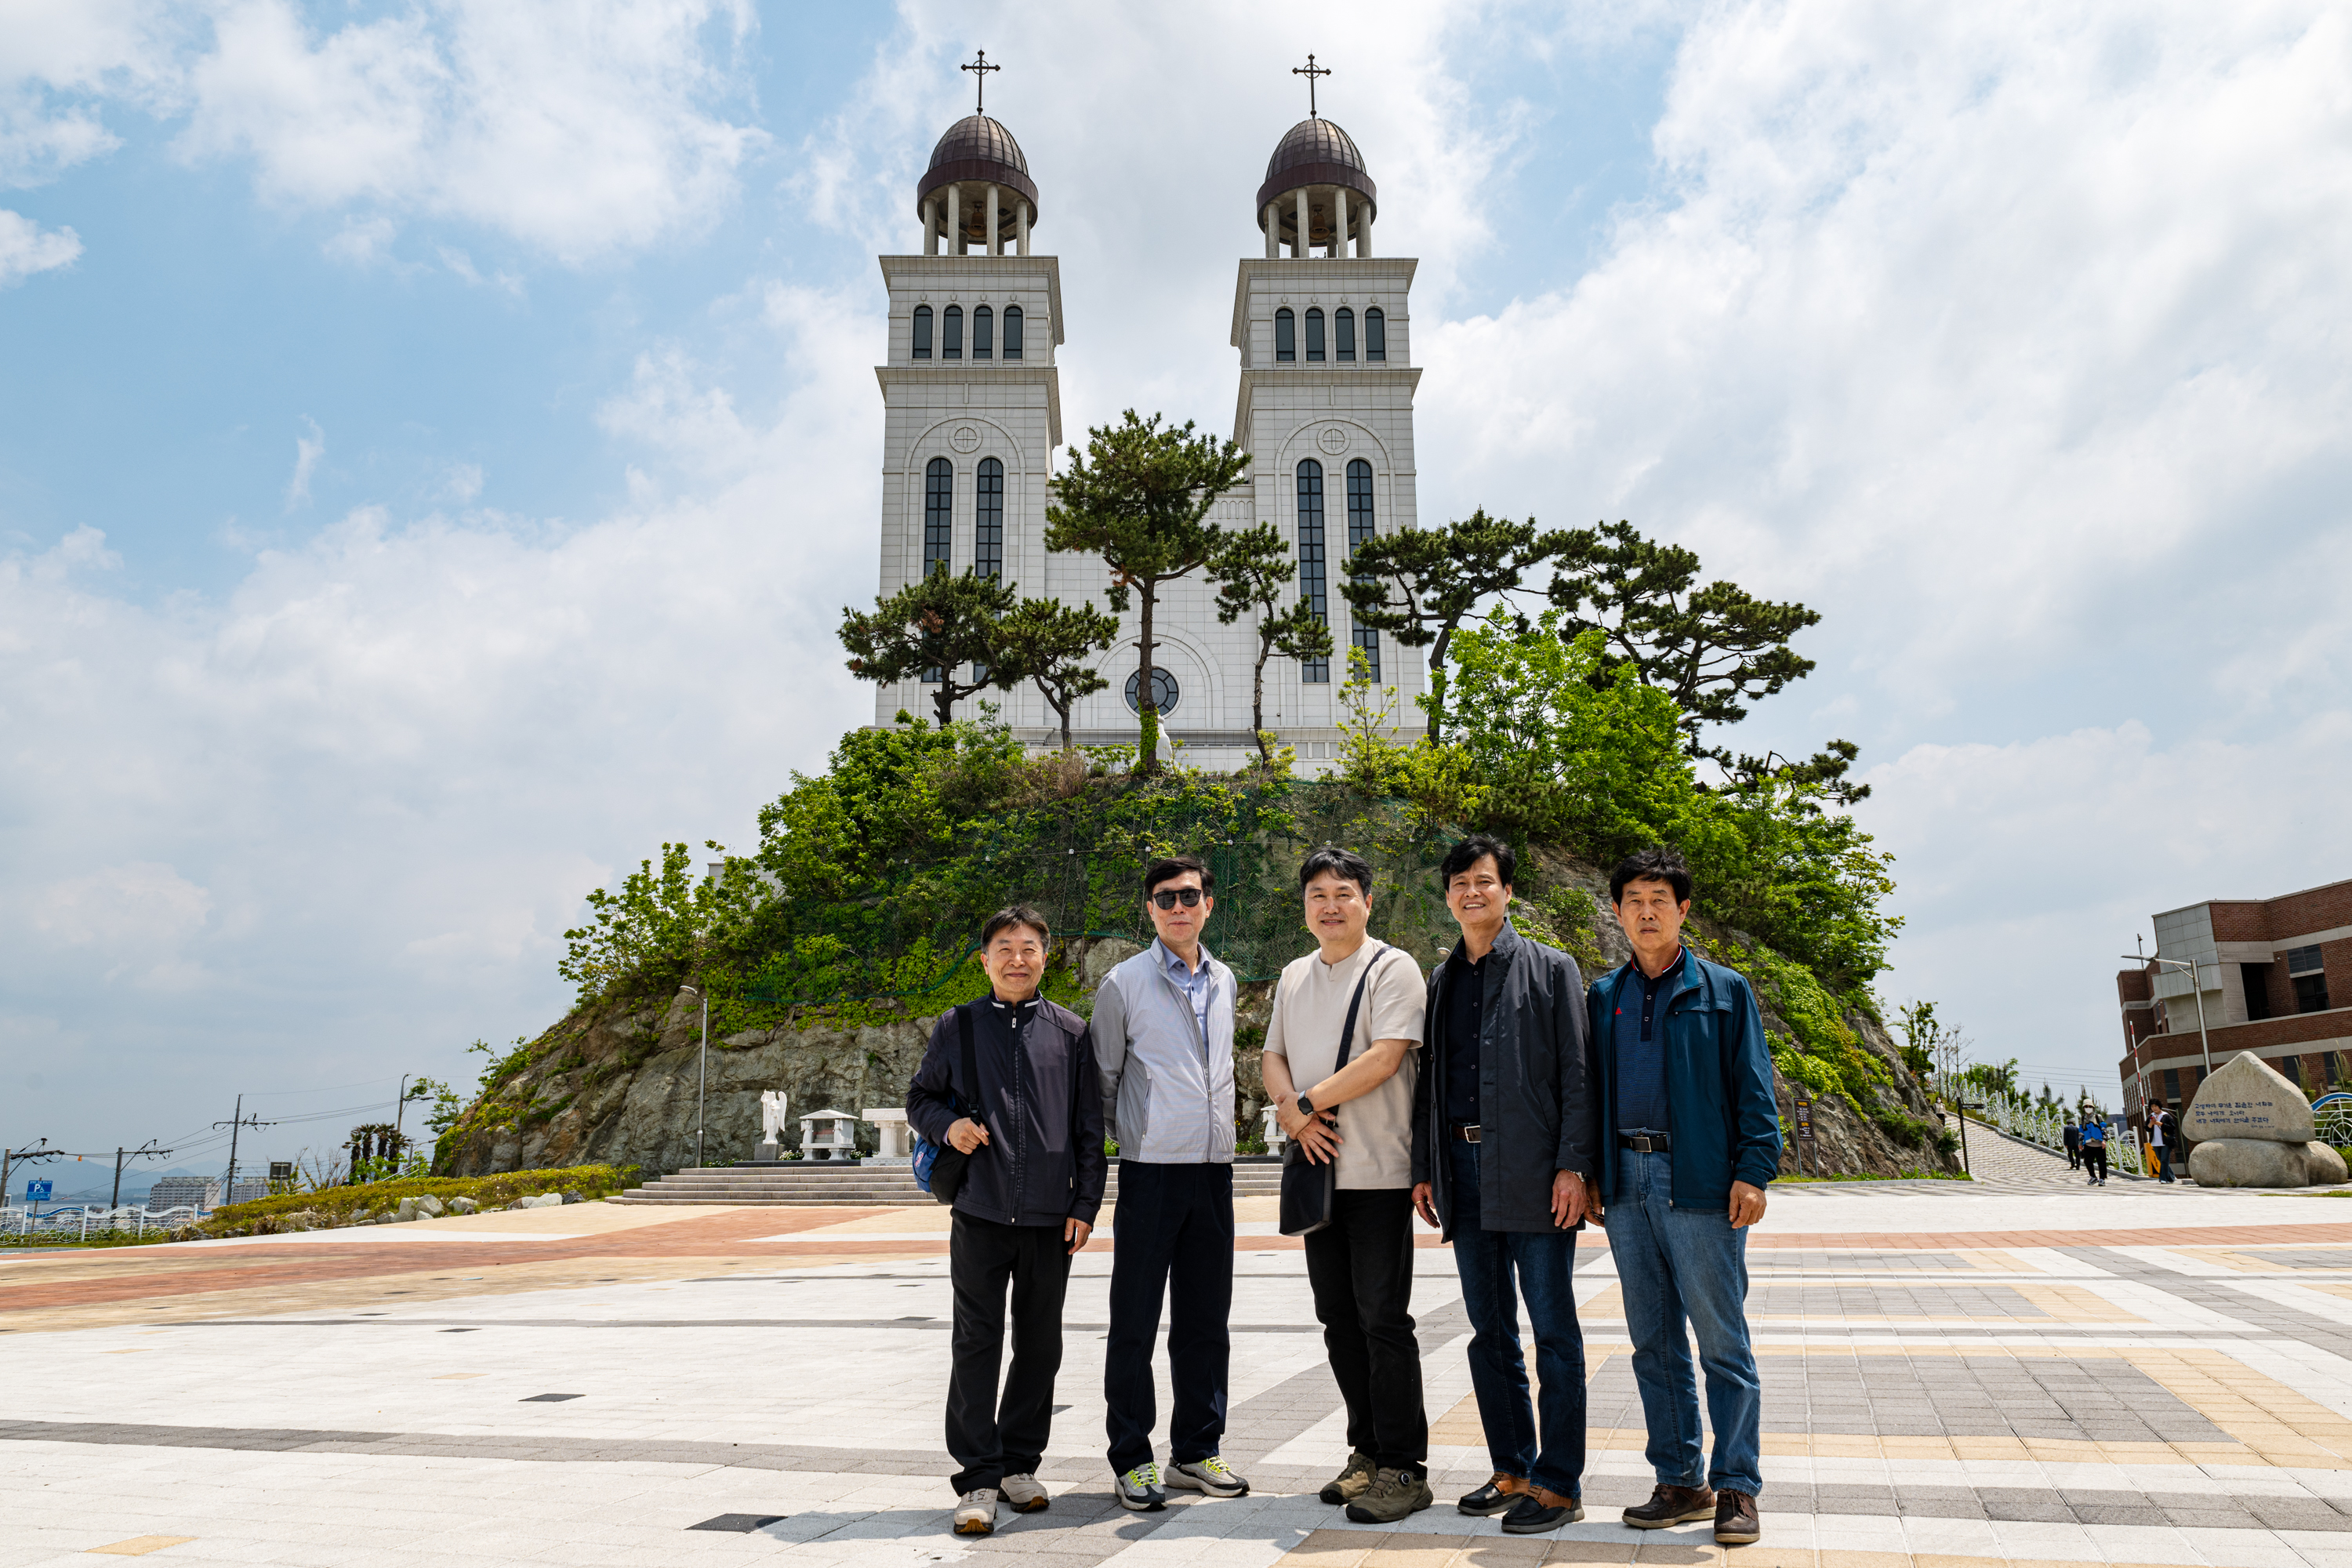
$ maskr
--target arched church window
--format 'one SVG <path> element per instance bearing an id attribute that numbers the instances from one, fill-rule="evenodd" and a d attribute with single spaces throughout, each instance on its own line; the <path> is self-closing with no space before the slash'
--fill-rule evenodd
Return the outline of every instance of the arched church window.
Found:
<path id="1" fill-rule="evenodd" d="M 1306 316 L 1306 359 L 1310 362 L 1321 362 L 1325 360 L 1325 320 L 1323 310 L 1310 308 Z"/>
<path id="2" fill-rule="evenodd" d="M 1289 308 L 1282 308 L 1276 311 L 1275 319 L 1276 358 L 1277 362 L 1288 363 L 1296 360 L 1295 314 Z"/>
<path id="3" fill-rule="evenodd" d="M 1007 307 L 1003 312 L 1003 357 L 1007 360 L 1019 360 L 1023 358 L 1023 331 L 1024 317 L 1023 310 L 1016 305 Z"/>
<path id="4" fill-rule="evenodd" d="M 1155 710 L 1163 716 L 1172 712 L 1177 707 L 1181 692 L 1176 679 L 1166 669 L 1154 666 L 1151 677 L 1151 690 Z M 1139 672 L 1129 672 L 1123 693 L 1130 710 L 1139 713 Z"/>
<path id="5" fill-rule="evenodd" d="M 1000 460 L 992 457 L 980 461 L 977 470 L 975 506 L 975 574 L 982 578 L 996 579 L 1002 577 L 1003 529 L 1003 467 Z"/>
<path id="6" fill-rule="evenodd" d="M 1334 324 L 1336 359 L 1339 362 L 1353 363 L 1357 358 L 1356 321 L 1352 309 L 1341 308 L 1335 312 Z"/>
<path id="7" fill-rule="evenodd" d="M 944 311 L 942 359 L 959 360 L 962 357 L 963 313 L 960 306 L 951 305 Z"/>
<path id="8" fill-rule="evenodd" d="M 934 312 L 929 305 L 918 305 L 913 314 L 911 357 L 915 359 L 929 359 L 932 355 Z"/>
<path id="9" fill-rule="evenodd" d="M 1365 357 L 1368 362 L 1385 363 L 1385 313 L 1378 307 L 1367 309 L 1364 317 Z"/>
<path id="10" fill-rule="evenodd" d="M 1376 536 L 1372 468 L 1363 458 L 1349 461 L 1346 471 L 1348 492 L 1348 533 L 1350 554 Z M 1356 626 L 1351 635 L 1352 645 L 1364 650 L 1370 679 L 1376 684 L 1381 679 L 1380 636 L 1376 629 Z M 1355 574 L 1354 581 L 1367 581 L 1364 574 Z"/>
<path id="11" fill-rule="evenodd" d="M 1312 458 L 1300 461 L 1297 470 L 1297 496 L 1300 597 L 1318 619 L 1328 623 L 1326 589 L 1323 477 L 1322 464 Z M 1328 683 L 1330 678 L 1328 659 L 1301 661 L 1302 680 L 1310 683 Z"/>
<path id="12" fill-rule="evenodd" d="M 923 570 L 924 578 L 951 570 L 953 490 L 953 470 L 950 461 L 943 457 L 931 459 L 927 468 Z M 922 679 L 929 683 L 941 680 L 943 672 L 938 666 L 927 669 Z"/>
<path id="13" fill-rule="evenodd" d="M 992 359 L 993 316 L 991 307 L 983 305 L 975 309 L 972 315 L 972 359 L 977 360 Z"/>

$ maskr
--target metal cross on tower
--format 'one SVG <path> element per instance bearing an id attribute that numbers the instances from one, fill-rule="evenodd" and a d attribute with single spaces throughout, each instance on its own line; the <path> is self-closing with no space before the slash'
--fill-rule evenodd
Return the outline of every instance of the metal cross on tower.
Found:
<path id="1" fill-rule="evenodd" d="M 1003 68 L 986 62 L 985 50 L 978 50 L 976 63 L 962 64 L 958 68 L 961 70 L 975 73 L 977 89 L 976 112 L 984 112 L 984 89 L 986 73 L 999 71 Z"/>
<path id="2" fill-rule="evenodd" d="M 1309 54 L 1307 67 L 1293 68 L 1293 74 L 1307 77 L 1310 92 L 1310 118 L 1319 118 L 1316 105 L 1316 78 L 1333 74 L 1329 68 L 1317 67 L 1315 55 Z"/>

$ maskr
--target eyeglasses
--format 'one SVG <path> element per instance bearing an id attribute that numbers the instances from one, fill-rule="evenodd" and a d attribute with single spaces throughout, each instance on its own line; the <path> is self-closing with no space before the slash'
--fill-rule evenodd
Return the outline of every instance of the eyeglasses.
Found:
<path id="1" fill-rule="evenodd" d="M 1151 900 L 1160 910 L 1172 910 L 1181 903 L 1188 909 L 1197 907 L 1205 896 L 1202 890 L 1197 888 L 1186 888 L 1179 889 L 1161 889 L 1151 894 Z"/>

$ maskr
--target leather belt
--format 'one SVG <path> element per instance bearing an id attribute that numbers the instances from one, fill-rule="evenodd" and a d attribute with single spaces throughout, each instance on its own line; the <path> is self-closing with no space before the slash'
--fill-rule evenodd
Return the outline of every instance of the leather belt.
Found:
<path id="1" fill-rule="evenodd" d="M 1452 1126 L 1452 1136 L 1455 1139 L 1468 1143 L 1476 1144 L 1482 1142 L 1480 1124 L 1474 1123 L 1466 1124 L 1456 1123 Z"/>
<path id="2" fill-rule="evenodd" d="M 1671 1152 L 1671 1137 L 1666 1134 L 1633 1134 L 1620 1131 L 1617 1136 L 1619 1148 L 1646 1153 L 1656 1152 L 1663 1153 Z"/>

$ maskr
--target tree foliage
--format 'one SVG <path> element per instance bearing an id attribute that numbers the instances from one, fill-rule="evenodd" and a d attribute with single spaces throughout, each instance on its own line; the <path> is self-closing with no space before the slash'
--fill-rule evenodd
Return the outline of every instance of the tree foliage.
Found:
<path id="1" fill-rule="evenodd" d="M 1073 448 L 1049 508 L 1044 542 L 1049 551 L 1098 556 L 1110 573 L 1110 607 L 1124 615 L 1132 601 L 1139 606 L 1137 697 L 1141 730 L 1137 771 L 1148 775 L 1158 768 L 1159 717 L 1151 680 L 1156 646 L 1155 613 L 1160 592 L 1167 584 L 1213 564 L 1224 543 L 1224 531 L 1206 520 L 1216 500 L 1243 482 L 1250 458 L 1234 442 L 1197 432 L 1193 422 L 1170 427 L 1157 413 L 1146 421 L 1129 408 L 1118 425 L 1092 427 L 1084 451 Z"/>
<path id="2" fill-rule="evenodd" d="M 1118 620 L 1087 603 L 1070 604 L 1049 598 L 1027 598 L 994 630 L 991 658 L 1017 679 L 1029 679 L 1058 719 L 1064 751 L 1073 750 L 1072 712 L 1076 702 L 1108 686 L 1090 657 L 1111 647 L 1118 634 Z"/>
<path id="3" fill-rule="evenodd" d="M 930 574 L 888 596 L 878 595 L 872 613 L 845 606 L 839 637 L 851 656 L 846 666 L 854 676 L 883 685 L 937 675 L 932 697 L 937 722 L 950 723 L 957 701 L 986 689 L 1007 689 L 1024 678 L 1022 672 L 992 661 L 998 626 L 1015 610 L 1015 589 L 998 579 L 970 572 L 951 575 L 942 563 Z"/>
<path id="4" fill-rule="evenodd" d="M 1264 718 L 1263 695 L 1265 665 L 1276 654 L 1302 662 L 1331 658 L 1334 644 L 1328 625 L 1303 598 L 1281 607 L 1286 589 L 1296 579 L 1297 568 L 1289 545 L 1278 529 L 1269 524 L 1229 534 L 1212 572 L 1219 588 L 1217 601 L 1219 622 L 1232 625 L 1246 613 L 1254 617 L 1258 643 L 1253 664 L 1253 730 L 1262 761 L 1271 765 L 1274 756 Z"/>

